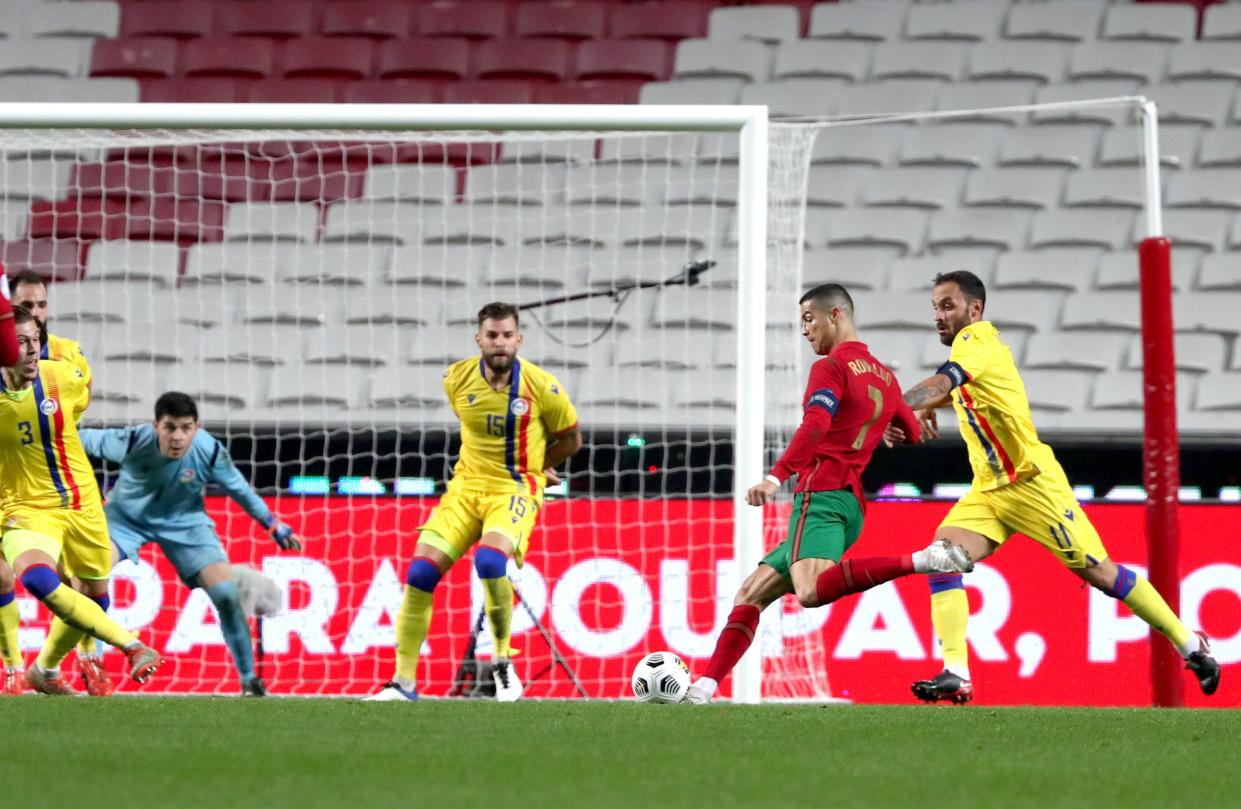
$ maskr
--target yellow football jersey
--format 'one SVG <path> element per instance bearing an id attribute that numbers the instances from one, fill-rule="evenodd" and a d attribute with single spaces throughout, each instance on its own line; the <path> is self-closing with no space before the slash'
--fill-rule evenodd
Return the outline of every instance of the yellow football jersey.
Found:
<path id="1" fill-rule="evenodd" d="M 552 374 L 525 360 L 515 359 L 509 385 L 501 391 L 494 391 L 484 376 L 484 361 L 479 355 L 453 363 L 445 372 L 443 382 L 448 400 L 461 425 L 462 444 L 459 459 L 454 468 L 450 488 L 462 490 L 501 493 L 509 491 L 540 496 L 546 482 L 543 473 L 547 436 L 561 434 L 577 425 L 577 414 L 564 388 Z"/>
<path id="2" fill-rule="evenodd" d="M 7 389 L 0 378 L 0 509 L 7 513 L 15 507 L 54 508 L 78 510 L 102 503 L 92 467 L 81 445 L 76 426 L 89 401 L 88 387 L 83 372 L 70 363 L 61 361 L 41 361 L 38 375 L 31 386 L 17 391 Z"/>
<path id="3" fill-rule="evenodd" d="M 81 370 L 88 386 L 92 383 L 92 372 L 79 343 L 74 340 L 49 333 L 47 341 L 42 347 L 41 360 L 68 361 Z"/>
<path id="4" fill-rule="evenodd" d="M 989 321 L 978 321 L 961 330 L 954 339 L 949 360 L 938 371 L 952 379 L 954 387 L 952 395 L 961 433 L 967 445 L 976 488 L 987 491 L 1027 478 L 1035 476 L 1055 462 L 1051 448 L 1041 442 L 1032 421 L 1027 395 L 1010 350 L 995 327 Z"/>

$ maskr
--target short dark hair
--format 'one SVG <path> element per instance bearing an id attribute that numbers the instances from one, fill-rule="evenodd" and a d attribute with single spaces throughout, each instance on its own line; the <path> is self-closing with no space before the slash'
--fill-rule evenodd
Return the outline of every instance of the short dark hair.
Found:
<path id="1" fill-rule="evenodd" d="M 22 305 L 12 306 L 14 325 L 19 325 L 24 323 L 33 322 L 37 323 L 37 319 L 28 307 Z"/>
<path id="2" fill-rule="evenodd" d="M 8 276 L 9 285 L 11 290 L 15 290 L 22 285 L 40 285 L 47 286 L 47 282 L 45 278 L 33 270 L 28 269 L 24 269 Z"/>
<path id="3" fill-rule="evenodd" d="M 833 306 L 843 309 L 852 319 L 854 311 L 854 303 L 849 293 L 842 285 L 835 283 L 827 283 L 816 286 L 805 292 L 799 300 L 799 305 L 813 300 L 817 308 L 830 310 Z"/>
<path id="4" fill-rule="evenodd" d="M 155 420 L 159 421 L 165 416 L 176 418 L 192 417 L 195 422 L 199 421 L 198 409 L 193 398 L 187 394 L 176 391 L 168 391 L 159 396 L 155 404 Z"/>
<path id="5" fill-rule="evenodd" d="M 491 302 L 482 307 L 478 313 L 478 325 L 480 329 L 484 321 L 488 319 L 501 320 L 512 317 L 520 328 L 519 310 L 515 305 L 502 302 Z"/>
<path id="6" fill-rule="evenodd" d="M 945 283 L 956 283 L 962 292 L 967 304 L 975 300 L 981 301 L 985 310 L 986 298 L 986 291 L 984 283 L 978 276 L 966 269 L 937 274 L 933 282 L 933 286 L 938 286 Z"/>

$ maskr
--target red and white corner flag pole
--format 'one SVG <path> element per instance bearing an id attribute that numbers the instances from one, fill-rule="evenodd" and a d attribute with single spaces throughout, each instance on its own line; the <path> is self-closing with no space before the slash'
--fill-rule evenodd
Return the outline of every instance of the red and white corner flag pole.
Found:
<path id="1" fill-rule="evenodd" d="M 1163 236 L 1159 170 L 1158 119 L 1155 102 L 1147 100 L 1142 105 L 1145 163 L 1146 237 L 1139 245 L 1141 320 L 1143 355 L 1144 417 L 1143 457 L 1146 498 L 1146 532 L 1150 581 L 1175 613 L 1180 615 L 1179 524 L 1179 444 L 1177 426 L 1170 240 Z M 1183 705 L 1182 661 L 1175 647 L 1151 629 L 1151 673 L 1154 706 L 1179 707 Z"/>

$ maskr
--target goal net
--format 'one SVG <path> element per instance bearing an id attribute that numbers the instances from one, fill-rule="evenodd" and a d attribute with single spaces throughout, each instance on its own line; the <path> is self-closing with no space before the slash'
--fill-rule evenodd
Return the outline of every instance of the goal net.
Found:
<path id="1" fill-rule="evenodd" d="M 262 620 L 259 669 L 274 693 L 362 696 L 390 677 L 393 661 L 393 622 L 418 531 L 448 479 L 460 442 L 440 381 L 447 364 L 474 354 L 478 308 L 495 299 L 523 306 L 521 358 L 555 373 L 578 408 L 586 446 L 568 465 L 567 485 L 549 490 L 525 566 L 511 571 L 526 605 L 515 609 L 514 644 L 530 696 L 576 696 L 530 616 L 543 624 L 590 697 L 625 697 L 632 668 L 646 651 L 670 648 L 701 669 L 745 571 L 735 555 L 735 494 L 756 481 L 795 427 L 808 357 L 797 321 L 805 189 L 813 127 L 780 124 L 768 133 L 769 206 L 765 311 L 743 328 L 743 265 L 760 280 L 762 268 L 742 259 L 745 156 L 738 125 L 680 128 L 511 131 L 496 124 L 452 131 L 242 128 L 0 127 L 0 253 L 10 276 L 29 268 L 48 281 L 49 332 L 79 342 L 92 367 L 94 396 L 82 427 L 113 427 L 150 421 L 158 394 L 177 389 L 196 398 L 205 428 L 226 443 L 238 467 L 278 515 L 306 538 L 302 553 L 282 553 L 236 504 L 211 487 L 206 501 L 233 563 L 252 565 L 282 587 L 283 610 Z M 208 597 L 183 587 L 157 546 L 115 569 L 112 615 L 166 652 L 170 665 L 147 690 L 199 693 L 235 692 L 235 675 Z M 448 693 L 483 600 L 468 556 L 441 583 L 418 677 L 424 694 Z M 810 695 L 827 687 L 823 659 L 794 653 L 809 632 L 794 602 L 767 641 L 766 677 L 780 688 Z M 747 437 L 757 462 L 738 480 L 738 373 L 765 379 L 766 395 Z M 48 617 L 23 591 L 21 644 L 30 656 L 43 641 Z M 774 513 L 750 544 L 755 550 L 784 528 Z M 746 359 L 738 338 L 765 338 L 765 353 Z M 485 659 L 491 646 L 485 625 L 476 652 Z M 120 656 L 110 651 L 105 665 L 119 672 Z M 118 470 L 100 465 L 106 487 Z"/>

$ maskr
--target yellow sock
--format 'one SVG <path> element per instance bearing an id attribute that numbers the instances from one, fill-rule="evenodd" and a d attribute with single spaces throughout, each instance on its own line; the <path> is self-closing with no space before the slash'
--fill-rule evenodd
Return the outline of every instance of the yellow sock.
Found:
<path id="1" fill-rule="evenodd" d="M 1193 634 L 1172 611 L 1157 590 L 1144 578 L 1136 576 L 1136 583 L 1122 601 L 1132 612 L 1170 640 L 1183 654 L 1187 654 L 1183 649 L 1192 646 L 1191 652 L 1197 649 L 1196 643 L 1192 644 Z"/>
<path id="2" fill-rule="evenodd" d="M 83 633 L 77 644 L 77 653 L 79 657 L 97 656 L 101 656 L 102 650 L 100 642 L 96 639 Z"/>
<path id="3" fill-rule="evenodd" d="M 966 636 L 969 614 L 968 596 L 962 586 L 931 593 L 931 614 L 934 631 L 939 642 L 945 667 L 955 672 L 968 672 L 968 647 Z"/>
<path id="4" fill-rule="evenodd" d="M 513 607 L 513 590 L 511 581 L 506 575 L 496 578 L 480 579 L 484 589 L 484 606 L 490 623 L 495 644 L 495 657 L 509 659 L 512 655 L 510 645 L 510 636 Z"/>
<path id="5" fill-rule="evenodd" d="M 56 669 L 79 641 L 90 640 L 93 644 L 94 638 L 82 631 L 69 625 L 59 617 L 54 617 L 50 625 L 46 639 L 36 661 L 42 669 Z"/>
<path id="6" fill-rule="evenodd" d="M 80 636 L 67 630 L 74 629 L 91 635 L 111 645 L 122 649 L 138 640 L 137 636 L 126 630 L 110 619 L 97 603 L 66 585 L 62 585 L 55 588 L 43 602 L 53 614 L 68 626 L 62 631 L 58 631 L 54 620 L 39 660 L 40 666 L 55 668 L 63 657 L 77 642 Z M 55 648 L 60 648 L 60 644 L 65 644 L 59 657 L 49 666 L 44 662 L 46 653 Z"/>
<path id="7" fill-rule="evenodd" d="M 406 584 L 402 602 L 396 618 L 396 678 L 399 682 L 412 683 L 416 682 L 416 672 L 421 647 L 428 633 L 433 607 L 433 594 Z"/>
<path id="8" fill-rule="evenodd" d="M 24 665 L 18 638 L 18 633 L 20 622 L 20 616 L 16 599 L 0 607 L 0 657 L 7 668 L 20 668 Z"/>

